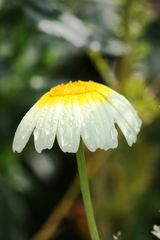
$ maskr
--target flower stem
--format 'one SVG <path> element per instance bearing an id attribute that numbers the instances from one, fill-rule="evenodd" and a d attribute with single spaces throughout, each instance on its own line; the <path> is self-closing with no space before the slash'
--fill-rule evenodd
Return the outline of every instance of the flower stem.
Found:
<path id="1" fill-rule="evenodd" d="M 84 148 L 82 140 L 80 141 L 80 145 L 77 153 L 76 154 L 78 166 L 79 175 L 80 179 L 80 183 L 83 200 L 85 208 L 87 219 L 89 229 L 91 237 L 92 240 L 100 240 L 100 239 L 97 228 L 93 211 L 93 207 L 92 205 L 90 193 L 88 179 L 87 174 L 86 163 L 84 153 Z"/>

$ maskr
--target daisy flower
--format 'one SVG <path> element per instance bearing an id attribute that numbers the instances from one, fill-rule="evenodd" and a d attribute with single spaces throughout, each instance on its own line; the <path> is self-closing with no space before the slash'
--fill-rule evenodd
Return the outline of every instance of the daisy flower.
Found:
<path id="1" fill-rule="evenodd" d="M 39 154 L 44 149 L 51 149 L 54 143 L 56 137 L 57 137 L 58 143 L 63 152 L 69 152 L 76 153 L 78 150 L 81 137 L 82 139 L 88 149 L 93 152 L 98 148 L 106 150 L 116 148 L 118 144 L 116 124 L 118 125 L 125 137 L 130 147 L 136 141 L 137 135 L 140 129 L 141 121 L 137 114 L 137 113 L 127 99 L 113 90 L 101 84 L 90 81 L 87 82 L 83 81 L 79 81 L 75 82 L 71 82 L 54 87 L 40 98 L 26 114 L 20 123 L 16 131 L 13 143 L 13 151 L 21 152 L 25 146 L 33 131 L 35 148 Z"/>
<path id="2" fill-rule="evenodd" d="M 141 121 L 135 110 L 125 97 L 124 97 L 113 90 L 101 84 L 90 81 L 86 82 L 82 81 L 70 82 L 65 85 L 63 84 L 57 86 L 53 88 L 41 97 L 26 114 L 23 118 L 18 127 L 15 134 L 13 144 L 13 151 L 21 152 L 25 146 L 33 131 L 35 148 L 39 153 L 44 149 L 51 149 L 54 143 L 56 137 L 57 137 L 58 143 L 63 152 L 67 152 L 76 153 L 81 189 L 90 233 L 92 240 L 100 240 L 94 216 L 90 194 L 83 145 L 83 141 L 88 149 L 93 152 L 98 148 L 105 150 L 116 148 L 118 145 L 118 134 L 115 125 L 116 123 L 121 130 L 130 146 L 135 142 L 141 125 Z"/>

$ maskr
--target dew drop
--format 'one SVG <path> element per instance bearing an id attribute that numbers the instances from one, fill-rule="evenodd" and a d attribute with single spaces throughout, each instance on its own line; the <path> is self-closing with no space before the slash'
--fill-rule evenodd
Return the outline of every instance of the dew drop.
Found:
<path id="1" fill-rule="evenodd" d="M 84 137 L 86 140 L 89 139 L 89 136 L 87 132 L 85 132 Z"/>
<path id="2" fill-rule="evenodd" d="M 53 121 L 54 126 L 55 124 L 56 126 L 57 121 L 55 118 Z"/>
<path id="3" fill-rule="evenodd" d="M 34 133 L 34 138 L 36 142 L 39 136 L 39 131 L 35 130 Z"/>
<path id="4" fill-rule="evenodd" d="M 71 121 L 70 124 L 71 128 L 73 125 L 73 123 Z"/>
<path id="5" fill-rule="evenodd" d="M 25 139 L 28 134 L 31 130 L 31 128 L 29 128 L 22 132 L 22 136 L 21 134 L 22 139 Z"/>
<path id="6" fill-rule="evenodd" d="M 45 131 L 46 135 L 49 135 L 49 130 L 48 129 Z"/>
<path id="7" fill-rule="evenodd" d="M 51 117 L 48 119 L 48 123 L 51 123 L 52 122 L 52 118 Z"/>
<path id="8" fill-rule="evenodd" d="M 129 134 L 128 137 L 128 139 L 132 140 L 133 137 L 132 134 Z"/>
<path id="9" fill-rule="evenodd" d="M 86 126 L 85 122 L 82 122 L 82 126 L 85 127 Z"/>
<path id="10" fill-rule="evenodd" d="M 114 129 L 111 129 L 111 139 L 114 140 L 115 140 L 115 133 Z"/>
<path id="11" fill-rule="evenodd" d="M 62 119 L 60 123 L 61 125 L 62 127 L 64 125 L 64 121 Z"/>
<path id="12" fill-rule="evenodd" d="M 96 134 L 99 133 L 99 130 L 96 126 L 95 130 Z"/>
<path id="13" fill-rule="evenodd" d="M 26 134 L 22 134 L 22 139 L 24 140 L 26 136 Z"/>

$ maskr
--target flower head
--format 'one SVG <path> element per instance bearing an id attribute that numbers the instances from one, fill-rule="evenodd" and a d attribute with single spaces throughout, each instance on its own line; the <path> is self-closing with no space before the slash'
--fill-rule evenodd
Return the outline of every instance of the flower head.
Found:
<path id="1" fill-rule="evenodd" d="M 21 152 L 25 146 L 32 132 L 34 136 L 34 142 L 36 150 L 40 153 L 44 149 L 51 149 L 54 143 L 56 137 L 57 137 L 58 143 L 62 151 L 75 153 L 78 149 L 81 137 L 87 148 L 91 151 L 95 151 L 97 148 L 106 150 L 112 148 L 116 148 L 118 144 L 116 126 L 115 128 L 115 123 L 117 124 L 123 133 L 130 147 L 135 142 L 141 125 L 141 121 L 136 112 L 127 99 L 113 90 L 101 84 L 90 81 L 86 82 L 82 81 L 77 81 L 59 85 L 53 88 L 41 97 L 26 114 L 21 121 L 16 131 L 13 143 L 13 151 Z"/>

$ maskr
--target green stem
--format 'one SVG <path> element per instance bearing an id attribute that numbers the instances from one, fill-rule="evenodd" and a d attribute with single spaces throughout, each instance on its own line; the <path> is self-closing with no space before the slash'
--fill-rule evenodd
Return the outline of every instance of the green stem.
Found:
<path id="1" fill-rule="evenodd" d="M 100 240 L 99 234 L 98 233 L 96 224 L 94 215 L 93 210 L 90 193 L 88 179 L 87 174 L 86 163 L 84 153 L 84 148 L 82 140 L 81 139 L 80 144 L 78 151 L 76 155 L 77 158 L 78 168 L 80 180 L 81 190 L 86 213 L 88 225 L 92 240 Z"/>

